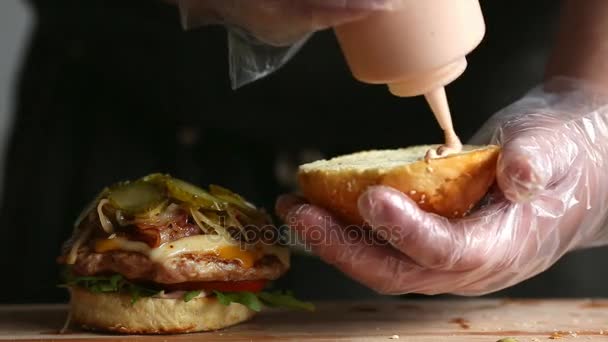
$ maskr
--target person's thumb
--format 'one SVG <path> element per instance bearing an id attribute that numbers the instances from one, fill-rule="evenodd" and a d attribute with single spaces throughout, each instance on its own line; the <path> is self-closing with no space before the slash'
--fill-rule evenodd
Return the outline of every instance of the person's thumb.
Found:
<path id="1" fill-rule="evenodd" d="M 502 142 L 502 152 L 498 162 L 497 173 L 497 181 L 506 198 L 513 202 L 527 202 L 532 200 L 544 190 L 565 177 L 578 153 L 578 146 L 568 134 L 570 130 L 546 128 L 534 128 L 513 134 Z"/>

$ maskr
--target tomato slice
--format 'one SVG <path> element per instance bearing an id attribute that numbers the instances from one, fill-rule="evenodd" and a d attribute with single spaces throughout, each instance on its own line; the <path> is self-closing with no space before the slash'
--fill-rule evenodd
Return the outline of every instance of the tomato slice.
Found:
<path id="1" fill-rule="evenodd" d="M 173 284 L 162 285 L 168 290 L 175 291 L 194 291 L 201 290 L 212 291 L 214 290 L 222 292 L 252 292 L 256 293 L 262 291 L 268 282 L 267 280 L 253 280 L 251 281 L 237 281 L 227 282 L 221 281 L 199 282 L 188 282 Z"/>

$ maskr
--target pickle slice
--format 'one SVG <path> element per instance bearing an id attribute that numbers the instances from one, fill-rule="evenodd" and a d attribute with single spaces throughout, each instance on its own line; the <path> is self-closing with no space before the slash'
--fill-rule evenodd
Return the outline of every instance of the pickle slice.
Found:
<path id="1" fill-rule="evenodd" d="M 156 216 L 160 215 L 163 211 L 168 206 L 169 202 L 167 199 L 163 199 L 159 204 L 145 211 L 136 213 L 134 218 L 141 219 L 149 219 L 155 216 Z"/>
<path id="2" fill-rule="evenodd" d="M 239 195 L 227 189 L 217 185 L 210 185 L 209 187 L 211 195 L 225 202 L 232 204 L 245 211 L 249 213 L 257 211 L 256 207 L 247 201 Z"/>
<path id="3" fill-rule="evenodd" d="M 170 175 L 166 174 L 158 173 L 154 173 L 146 176 L 141 179 L 142 181 L 160 185 L 164 186 L 167 180 L 171 179 Z"/>
<path id="4" fill-rule="evenodd" d="M 127 213 L 132 214 L 137 214 L 151 210 L 161 205 L 165 198 L 163 189 L 157 185 L 152 183 L 140 181 L 133 182 L 124 182 L 110 189 L 108 196 L 108 199 L 114 207 Z"/>
<path id="5" fill-rule="evenodd" d="M 232 213 L 233 217 L 241 216 L 246 221 L 251 223 L 255 222 L 260 223 L 269 222 L 269 217 L 261 210 L 260 210 L 241 196 L 227 189 L 217 185 L 210 185 L 210 193 L 216 198 L 233 206 L 234 210 Z M 236 213 L 240 213 L 240 215 L 236 215 Z"/>
<path id="6" fill-rule="evenodd" d="M 166 185 L 170 196 L 176 199 L 187 203 L 199 208 L 214 210 L 223 210 L 223 205 L 219 201 L 206 191 L 192 184 L 175 178 L 166 180 Z"/>

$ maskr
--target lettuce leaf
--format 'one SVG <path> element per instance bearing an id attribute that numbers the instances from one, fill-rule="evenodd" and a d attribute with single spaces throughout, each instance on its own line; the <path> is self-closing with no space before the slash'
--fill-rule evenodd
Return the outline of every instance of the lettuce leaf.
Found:
<path id="1" fill-rule="evenodd" d="M 201 294 L 201 291 L 189 291 L 184 294 L 183 298 L 185 302 L 188 302 L 196 297 Z"/>
<path id="2" fill-rule="evenodd" d="M 224 305 L 228 305 L 231 303 L 238 303 L 246 306 L 252 310 L 257 312 L 261 311 L 263 306 L 272 307 L 280 307 L 290 309 L 313 311 L 316 309 L 313 304 L 308 302 L 304 302 L 297 299 L 289 292 L 262 292 L 258 293 L 246 292 L 226 292 L 214 291 L 220 303 Z"/>
<path id="3" fill-rule="evenodd" d="M 263 305 L 256 295 L 250 292 L 235 292 L 225 293 L 217 291 L 214 291 L 220 303 L 227 306 L 233 303 L 239 303 L 257 312 L 261 311 Z"/>
<path id="4" fill-rule="evenodd" d="M 312 303 L 299 300 L 290 292 L 283 293 L 279 291 L 273 292 L 262 292 L 258 293 L 258 296 L 263 303 L 267 306 L 272 307 L 280 307 L 299 310 L 314 311 L 316 307 Z"/>
<path id="5" fill-rule="evenodd" d="M 68 270 L 64 274 L 65 284 L 59 285 L 63 287 L 76 286 L 84 288 L 93 293 L 124 293 L 130 295 L 132 304 L 136 303 L 140 298 L 153 296 L 159 294 L 161 291 L 157 289 L 149 288 L 130 282 L 121 275 L 117 274 L 110 276 L 76 276 Z M 227 306 L 231 303 L 238 303 L 244 305 L 252 310 L 257 312 L 261 311 L 264 306 L 269 307 L 279 307 L 298 310 L 315 311 L 315 306 L 311 303 L 298 300 L 291 292 L 261 292 L 257 293 L 247 292 L 227 292 L 213 291 L 220 303 Z M 189 291 L 184 294 L 183 298 L 185 302 L 192 300 L 202 292 L 200 291 Z"/>
<path id="6" fill-rule="evenodd" d="M 93 293 L 126 293 L 130 295 L 132 304 L 138 301 L 140 298 L 153 296 L 159 293 L 161 291 L 148 288 L 135 284 L 127 280 L 121 274 L 116 274 L 108 277 L 102 276 L 76 276 L 69 272 L 64 275 L 66 283 L 62 286 L 78 286 L 84 288 Z"/>

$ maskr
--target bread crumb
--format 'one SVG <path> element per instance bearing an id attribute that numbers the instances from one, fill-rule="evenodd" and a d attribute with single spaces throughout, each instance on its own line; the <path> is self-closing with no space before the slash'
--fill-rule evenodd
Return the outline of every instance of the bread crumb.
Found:
<path id="1" fill-rule="evenodd" d="M 557 332 L 553 332 L 548 338 L 548 339 L 553 340 L 561 339 L 562 338 L 569 335 L 568 334 L 568 333 L 561 332 L 555 331 Z"/>
<path id="2" fill-rule="evenodd" d="M 427 166 L 426 170 L 428 171 L 426 172 L 433 173 L 434 171 L 434 170 L 431 166 Z"/>
<path id="3" fill-rule="evenodd" d="M 421 200 L 424 201 L 425 201 L 426 197 L 426 195 L 424 194 L 421 195 Z"/>
<path id="4" fill-rule="evenodd" d="M 459 212 L 458 211 L 454 211 L 453 215 L 456 216 L 460 215 L 459 214 Z"/>
<path id="5" fill-rule="evenodd" d="M 393 335 L 388 339 L 399 339 L 400 338 L 399 335 Z"/>
<path id="6" fill-rule="evenodd" d="M 408 193 L 411 195 L 415 195 L 417 193 L 416 190 L 412 190 Z"/>

